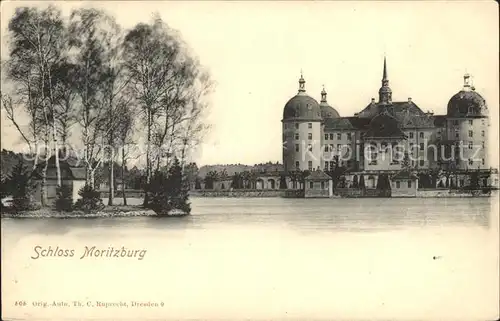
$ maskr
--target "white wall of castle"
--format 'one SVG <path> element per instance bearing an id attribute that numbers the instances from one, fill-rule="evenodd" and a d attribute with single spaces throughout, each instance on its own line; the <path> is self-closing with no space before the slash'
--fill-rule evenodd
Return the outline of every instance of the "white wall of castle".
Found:
<path id="1" fill-rule="evenodd" d="M 392 140 L 373 140 L 377 147 L 377 161 L 373 162 L 365 156 L 363 150 L 370 141 L 363 141 L 360 130 L 325 130 L 323 125 L 318 121 L 311 122 L 307 121 L 298 122 L 290 121 L 283 123 L 284 140 L 287 147 L 283 154 L 283 162 L 288 170 L 294 170 L 298 163 L 300 170 L 306 170 L 319 168 L 330 170 L 335 166 L 335 155 L 339 155 L 339 147 L 342 165 L 352 164 L 359 160 L 359 170 L 401 170 L 401 162 L 397 163 L 392 162 L 391 152 L 383 153 L 382 142 L 389 146 L 396 141 L 404 150 L 411 153 L 410 166 L 416 170 L 439 168 L 439 155 L 443 152 L 436 142 L 443 140 L 462 143 L 461 156 L 458 154 L 454 157 L 459 158 L 457 169 L 463 170 L 470 169 L 486 169 L 490 167 L 488 160 L 488 133 L 489 127 L 487 118 L 448 118 L 444 127 L 424 128 L 409 128 L 403 129 L 407 139 L 398 141 Z"/>
<path id="2" fill-rule="evenodd" d="M 306 170 L 314 170 L 321 167 L 321 121 L 284 121 L 282 125 L 284 146 L 283 147 L 283 161 L 286 171 L 292 171 L 298 168 L 303 171 Z"/>
<path id="3" fill-rule="evenodd" d="M 489 168 L 490 165 L 488 161 L 488 135 L 489 127 L 487 118 L 449 118 L 447 121 L 446 135 L 448 140 L 455 142 L 462 146 L 461 151 L 462 155 L 457 155 L 458 161 L 456 164 L 458 169 L 464 170 L 469 169 L 484 169 Z"/>

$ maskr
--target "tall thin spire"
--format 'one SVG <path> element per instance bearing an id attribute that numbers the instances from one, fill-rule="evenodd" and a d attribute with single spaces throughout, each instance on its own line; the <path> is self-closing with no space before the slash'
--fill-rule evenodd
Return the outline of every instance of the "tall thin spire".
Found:
<path id="1" fill-rule="evenodd" d="M 379 90 L 379 103 L 386 104 L 391 104 L 392 100 L 392 91 L 389 86 L 389 82 L 387 74 L 387 69 L 386 56 L 384 55 L 383 73 L 382 82 L 382 86 Z"/>
<path id="2" fill-rule="evenodd" d="M 383 72 L 382 82 L 382 86 L 388 86 L 389 82 L 388 76 L 387 73 L 387 69 L 386 56 L 384 55 Z"/>

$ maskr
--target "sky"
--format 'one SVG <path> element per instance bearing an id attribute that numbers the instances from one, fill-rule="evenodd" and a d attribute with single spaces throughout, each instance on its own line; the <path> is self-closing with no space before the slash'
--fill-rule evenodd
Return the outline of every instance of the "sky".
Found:
<path id="1" fill-rule="evenodd" d="M 306 92 L 319 101 L 323 84 L 328 94 L 328 102 L 337 109 L 341 116 L 351 116 L 365 107 L 372 97 L 377 97 L 382 75 L 383 59 L 386 54 L 389 80 L 393 93 L 393 101 L 405 101 L 410 97 L 422 110 L 445 115 L 448 100 L 462 88 L 464 72 L 471 73 L 476 91 L 486 99 L 492 120 L 492 147 L 498 152 L 499 64 L 498 6 L 495 1 L 408 1 L 404 2 L 306 1 L 203 1 L 126 1 L 66 2 L 52 2 L 67 14 L 77 6 L 92 6 L 101 8 L 114 16 L 123 28 L 128 29 L 140 22 L 148 22 L 156 11 L 167 24 L 179 31 L 217 83 L 207 120 L 212 126 L 201 147 L 193 156 L 199 165 L 236 163 L 251 164 L 269 161 L 282 161 L 281 120 L 285 103 L 296 94 L 301 70 L 306 81 Z M 2 59 L 6 59 L 5 40 L 6 28 L 16 6 L 37 5 L 41 2 L 17 1 L 2 1 L 1 23 L 2 33 Z M 2 111 L 1 148 L 19 149 L 20 139 L 13 126 L 8 123 Z"/>

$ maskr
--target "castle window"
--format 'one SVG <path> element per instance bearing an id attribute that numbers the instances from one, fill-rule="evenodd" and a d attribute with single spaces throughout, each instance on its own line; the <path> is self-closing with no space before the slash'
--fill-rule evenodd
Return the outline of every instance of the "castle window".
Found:
<path id="1" fill-rule="evenodd" d="M 469 130 L 468 135 L 469 137 L 473 137 L 473 131 L 471 130 Z"/>
<path id="2" fill-rule="evenodd" d="M 424 138 L 424 134 L 425 133 L 421 132 L 420 131 L 419 138 Z"/>
<path id="3" fill-rule="evenodd" d="M 483 157 L 482 161 L 482 165 L 485 165 L 485 159 Z"/>
<path id="4" fill-rule="evenodd" d="M 481 131 L 481 136 L 484 137 L 485 135 L 485 131 L 483 131 L 485 130 Z"/>
<path id="5" fill-rule="evenodd" d="M 330 171 L 333 171 L 335 166 L 335 162 L 334 161 L 330 161 Z"/>
<path id="6" fill-rule="evenodd" d="M 483 140 L 482 145 L 483 150 L 485 147 L 485 142 Z"/>
<path id="7" fill-rule="evenodd" d="M 309 171 L 312 171 L 312 161 L 309 161 L 308 163 L 308 167 Z"/>
<path id="8" fill-rule="evenodd" d="M 321 188 L 322 190 L 325 189 L 325 183 L 323 182 L 321 182 Z"/>
<path id="9" fill-rule="evenodd" d="M 409 133 L 409 138 L 412 139 L 414 138 L 414 133 L 412 132 Z"/>
<path id="10" fill-rule="evenodd" d="M 295 123 L 295 129 L 299 129 L 299 123 Z"/>
<path id="11" fill-rule="evenodd" d="M 459 138 L 459 132 L 456 128 L 455 133 L 455 138 Z"/>
<path id="12" fill-rule="evenodd" d="M 328 161 L 325 161 L 324 170 L 327 171 L 328 169 L 328 163 L 329 165 Z"/>
<path id="13" fill-rule="evenodd" d="M 308 146 L 308 151 L 312 151 L 312 146 L 310 143 Z"/>
<path id="14" fill-rule="evenodd" d="M 295 151 L 298 152 L 299 152 L 299 144 L 295 144 Z"/>
<path id="15" fill-rule="evenodd" d="M 473 149 L 473 142 L 471 141 L 468 142 L 468 147 L 469 149 Z"/>
<path id="16" fill-rule="evenodd" d="M 351 133 L 347 133 L 347 139 L 350 140 L 352 139 L 352 134 Z"/>
<path id="17" fill-rule="evenodd" d="M 396 183 L 396 188 L 400 188 L 400 183 L 398 180 Z"/>
<path id="18" fill-rule="evenodd" d="M 334 137 L 333 133 L 330 133 L 329 136 L 330 140 L 333 140 L 334 138 Z"/>
<path id="19" fill-rule="evenodd" d="M 312 127 L 312 123 L 308 123 L 308 128 L 311 129 Z"/>
<path id="20" fill-rule="evenodd" d="M 296 161 L 295 164 L 296 169 L 299 169 L 300 165 L 299 161 Z"/>
<path id="21" fill-rule="evenodd" d="M 408 188 L 411 188 L 412 187 L 412 183 L 411 180 L 408 180 Z"/>
<path id="22" fill-rule="evenodd" d="M 458 120 L 454 120 L 453 123 L 453 125 L 457 126 L 458 124 Z"/>
<path id="23" fill-rule="evenodd" d="M 420 149 L 423 150 L 424 150 L 425 146 L 424 148 L 424 143 L 420 143 Z"/>
<path id="24" fill-rule="evenodd" d="M 421 159 L 420 161 L 419 159 L 419 166 L 424 166 L 425 161 Z"/>
<path id="25" fill-rule="evenodd" d="M 312 133 L 308 133 L 308 140 L 312 140 Z"/>
<path id="26" fill-rule="evenodd" d="M 482 118 L 481 123 L 484 127 L 485 123 L 485 120 L 483 119 Z"/>
<path id="27" fill-rule="evenodd" d="M 299 133 L 295 133 L 295 140 L 299 140 Z"/>
<path id="28" fill-rule="evenodd" d="M 339 153 L 342 149 L 342 145 L 341 144 L 337 144 L 337 150 Z"/>
<path id="29" fill-rule="evenodd" d="M 468 122 L 470 123 L 468 124 L 472 126 L 473 124 L 473 120 L 469 120 Z"/>
<path id="30" fill-rule="evenodd" d="M 468 165 L 473 165 L 473 160 L 471 159 L 469 159 L 468 163 L 470 164 Z"/>
<path id="31" fill-rule="evenodd" d="M 325 145 L 324 147 L 324 151 L 327 152 L 329 152 L 329 145 Z"/>
<path id="32" fill-rule="evenodd" d="M 328 140 L 328 134 L 324 134 L 324 139 L 327 140 Z"/>
<path id="33" fill-rule="evenodd" d="M 309 185 L 310 189 L 313 189 L 313 182 L 310 182 Z"/>
<path id="34" fill-rule="evenodd" d="M 342 139 L 342 134 L 341 133 L 337 133 L 337 139 L 340 140 Z"/>

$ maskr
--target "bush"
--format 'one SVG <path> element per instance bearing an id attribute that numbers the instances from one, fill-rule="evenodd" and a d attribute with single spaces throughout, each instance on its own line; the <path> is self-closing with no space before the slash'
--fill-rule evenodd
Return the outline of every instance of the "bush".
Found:
<path id="1" fill-rule="evenodd" d="M 100 196 L 100 192 L 96 191 L 90 185 L 85 185 L 80 189 L 78 193 L 81 198 L 76 201 L 74 208 L 80 210 L 81 210 L 87 213 L 95 212 L 101 210 L 105 207 Z"/>
<path id="2" fill-rule="evenodd" d="M 24 165 L 25 164 L 21 161 L 16 165 L 15 165 L 10 176 L 4 186 L 9 189 L 12 196 L 11 206 L 13 210 L 18 211 L 32 210 L 37 209 L 33 200 L 33 192 L 35 188 L 35 184 L 32 182 L 30 174 Z"/>
<path id="3" fill-rule="evenodd" d="M 4 173 L 1 173 L 0 181 L 0 209 L 2 209 L 5 207 L 2 201 L 1 200 L 7 197 L 8 196 L 10 196 L 8 185 L 7 177 L 2 174 Z"/>
<path id="4" fill-rule="evenodd" d="M 147 208 L 151 209 L 159 215 L 169 215 L 172 210 L 179 210 L 186 214 L 190 214 L 191 208 L 188 199 L 188 188 L 185 180 L 182 174 L 182 170 L 177 159 L 175 159 L 174 163 L 168 172 L 158 172 L 152 177 L 151 182 L 148 188 L 150 197 L 148 201 Z"/>
<path id="5" fill-rule="evenodd" d="M 72 192 L 71 188 L 67 185 L 63 185 L 57 189 L 57 193 L 55 205 L 56 210 L 61 211 L 71 212 L 73 209 L 73 201 Z"/>
<path id="6" fill-rule="evenodd" d="M 279 189 L 287 189 L 287 184 L 285 175 L 281 175 L 280 178 L 279 185 Z"/>

